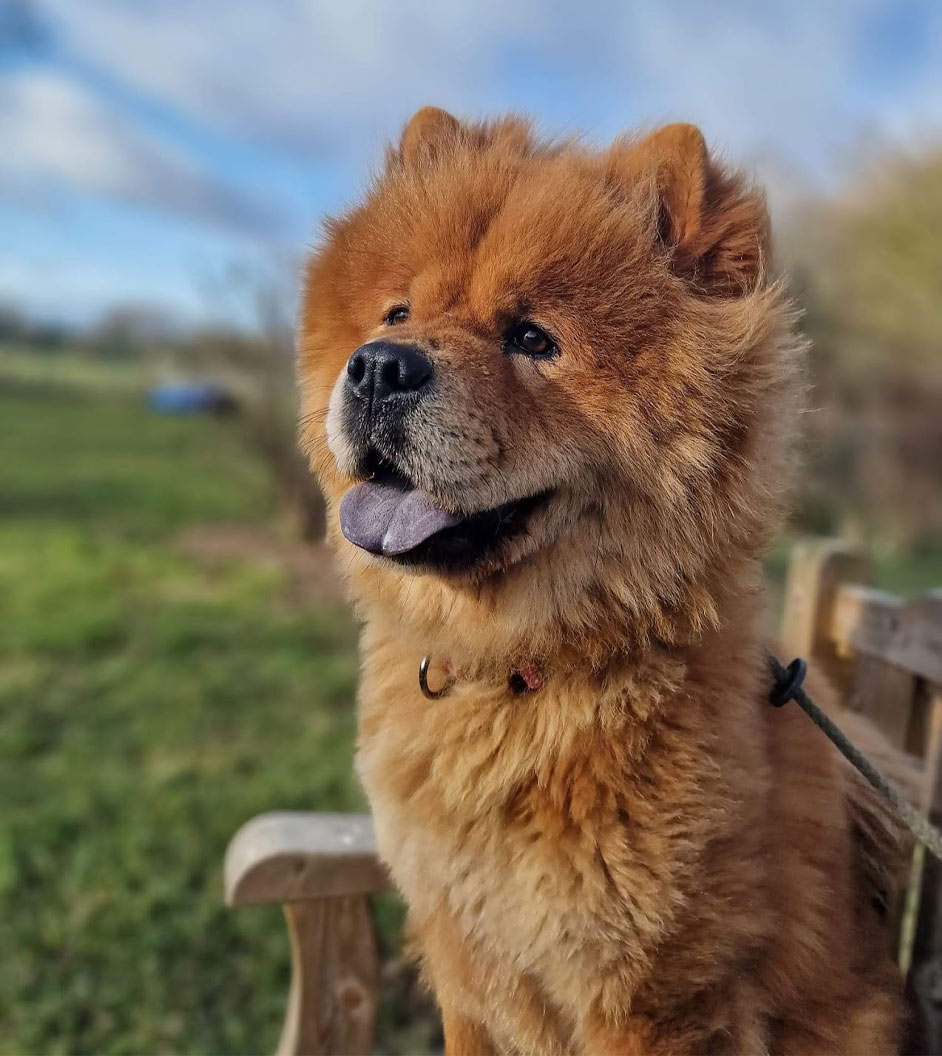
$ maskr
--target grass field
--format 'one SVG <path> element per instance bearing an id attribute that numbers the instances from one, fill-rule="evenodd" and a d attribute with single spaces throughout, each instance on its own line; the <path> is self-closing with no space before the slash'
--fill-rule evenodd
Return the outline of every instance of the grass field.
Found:
<path id="1" fill-rule="evenodd" d="M 158 418 L 147 410 L 135 384 L 107 385 L 80 370 L 26 370 L 0 369 L 0 870 L 0 1051 L 27 1053 L 256 1053 L 273 1049 L 288 987 L 285 928 L 277 908 L 228 911 L 222 904 L 220 865 L 227 840 L 244 819 L 270 808 L 357 810 L 364 805 L 352 774 L 355 630 L 333 591 L 302 590 L 291 562 L 280 559 L 275 499 L 262 467 L 244 447 L 232 421 Z M 381 1043 L 386 1051 L 418 1051 L 428 1044 L 427 1023 L 410 1033 L 402 1021 L 409 1011 L 389 1004 L 383 1011 Z M 276 542 L 265 557 L 224 546 L 208 556 L 206 542 L 234 529 Z M 883 586 L 921 584 L 924 567 L 900 560 L 880 565 Z M 396 906 L 383 905 L 383 935 L 394 942 Z M 186 545 L 196 531 L 203 546 Z"/>
<path id="2" fill-rule="evenodd" d="M 27 1053 L 261 1052 L 273 1049 L 287 993 L 288 963 L 284 924 L 277 908 L 230 911 L 222 905 L 220 868 L 225 844 L 238 825 L 253 814 L 271 808 L 357 809 L 364 805 L 352 775 L 353 697 L 356 670 L 354 626 L 338 601 L 300 606 L 288 570 L 277 562 L 224 557 L 210 562 L 188 554 L 178 541 L 196 526 L 272 524 L 275 502 L 262 468 L 243 447 L 234 425 L 216 420 L 158 418 L 134 392 L 0 374 L 0 820 L 0 1051 Z"/>

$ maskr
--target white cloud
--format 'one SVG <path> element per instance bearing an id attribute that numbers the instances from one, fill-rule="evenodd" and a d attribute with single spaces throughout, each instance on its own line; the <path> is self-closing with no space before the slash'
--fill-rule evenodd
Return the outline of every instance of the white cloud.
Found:
<path id="1" fill-rule="evenodd" d="M 138 89 L 220 129 L 312 154 L 328 142 L 334 150 L 366 127 L 385 128 L 408 108 L 438 96 L 447 95 L 452 105 L 473 107 L 483 84 L 499 75 L 493 46 L 540 24 L 539 3 L 529 0 L 505 11 L 497 2 L 429 4 L 423 0 L 403 0 L 395 4 L 372 0 L 338 0 L 332 3 L 291 0 L 265 4 L 252 0 L 207 0 L 198 4 L 177 0 L 144 4 L 105 0 L 80 8 L 71 0 L 49 0 L 45 5 L 74 53 Z"/>
<path id="2" fill-rule="evenodd" d="M 212 221 L 220 245 L 244 234 L 281 230 L 283 242 L 296 245 L 310 235 L 317 209 L 333 210 L 357 193 L 365 167 L 415 108 L 431 102 L 471 116 L 516 109 L 532 112 L 547 129 L 585 130 L 601 141 L 640 123 L 693 119 L 731 160 L 754 165 L 780 206 L 841 174 L 867 137 L 908 145 L 942 125 L 942 5 L 928 0 L 912 9 L 920 16 L 918 45 L 874 61 L 884 18 L 898 8 L 886 0 L 557 0 L 138 0 L 34 0 L 51 46 L 33 48 L 31 65 L 0 67 L 0 190 L 27 197 L 48 182 L 186 218 Z M 114 220 L 114 233 L 128 238 L 124 214 Z"/>
<path id="3" fill-rule="evenodd" d="M 874 107 L 871 60 L 865 44 L 867 29 L 888 5 L 882 0 L 802 0 L 788 4 L 764 5 L 735 0 L 722 4 L 653 5 L 646 18 L 634 20 L 626 7 L 621 29 L 636 31 L 633 59 L 650 96 L 678 113 L 689 112 L 737 152 L 758 155 L 777 153 L 780 159 L 805 162 L 820 170 L 839 158 L 863 134 L 893 119 L 898 128 L 911 126 L 933 88 L 937 100 L 942 77 L 942 6 L 933 9 L 930 29 L 937 62 L 911 63 L 909 83 L 882 87 L 882 111 Z M 935 109 L 935 122 L 942 122 L 942 110 Z"/>
<path id="4" fill-rule="evenodd" d="M 928 10 L 937 61 L 924 63 L 923 73 L 876 106 L 858 94 L 860 29 L 887 6 L 879 0 L 792 0 L 790 4 L 648 0 L 618 4 L 600 0 L 583 0 L 577 5 L 559 0 L 400 0 L 396 4 L 378 0 L 164 0 L 156 2 L 46 0 L 69 48 L 131 86 L 217 128 L 311 157 L 327 150 L 360 158 L 417 106 L 432 101 L 468 112 L 502 109 L 532 102 L 527 75 L 539 76 L 549 92 L 548 107 L 563 105 L 566 117 L 608 133 L 641 117 L 694 115 L 712 135 L 738 152 L 795 154 L 817 160 L 841 152 L 868 123 L 906 129 L 915 117 L 942 120 L 942 4 Z M 567 94 L 580 97 L 577 107 L 566 106 Z M 551 109 L 544 116 L 551 125 L 557 116 Z"/>
<path id="5" fill-rule="evenodd" d="M 639 121 L 694 119 L 731 158 L 756 163 L 761 173 L 787 191 L 786 172 L 818 180 L 854 151 L 863 135 L 909 137 L 942 120 L 942 5 L 927 6 L 929 60 L 915 64 L 904 82 L 867 94 L 861 31 L 887 8 L 883 0 L 793 0 L 788 4 L 730 0 L 643 0 L 631 3 L 585 0 L 576 5 L 560 0 L 269 0 L 100 0 L 85 6 L 70 0 L 44 0 L 42 8 L 65 56 L 79 69 L 92 70 L 134 96 L 170 108 L 196 126 L 232 137 L 248 150 L 275 150 L 301 164 L 367 162 L 413 109 L 430 101 L 469 114 L 516 108 L 536 109 L 543 123 L 591 129 L 605 138 Z M 47 125 L 65 125 L 64 133 L 32 138 L 43 159 L 65 178 L 119 182 L 123 190 L 235 222 L 260 222 L 246 197 L 214 185 L 181 153 L 155 140 L 143 124 L 133 127 L 63 82 L 48 80 L 20 93 Z M 73 132 L 73 116 L 96 133 L 90 146 Z"/>
<path id="6" fill-rule="evenodd" d="M 0 156 L 0 183 L 11 193 L 32 195 L 37 179 L 147 206 L 249 232 L 264 233 L 277 224 L 277 216 L 209 176 L 178 149 L 140 129 L 70 77 L 58 72 L 33 68 L 0 74 L 0 141 L 5 146 Z"/>

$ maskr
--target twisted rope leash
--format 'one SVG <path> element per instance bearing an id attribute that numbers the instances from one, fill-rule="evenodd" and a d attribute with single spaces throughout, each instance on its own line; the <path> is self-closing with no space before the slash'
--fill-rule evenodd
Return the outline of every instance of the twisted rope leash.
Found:
<path id="1" fill-rule="evenodd" d="M 793 699 L 845 757 L 892 806 L 900 819 L 918 841 L 938 859 L 942 861 L 942 833 L 919 811 L 913 807 L 899 789 L 883 776 L 843 732 L 813 701 L 801 686 L 807 670 L 806 662 L 798 657 L 785 668 L 772 653 L 767 652 L 767 660 L 773 676 L 774 684 L 769 696 L 770 703 L 775 707 L 780 707 Z"/>

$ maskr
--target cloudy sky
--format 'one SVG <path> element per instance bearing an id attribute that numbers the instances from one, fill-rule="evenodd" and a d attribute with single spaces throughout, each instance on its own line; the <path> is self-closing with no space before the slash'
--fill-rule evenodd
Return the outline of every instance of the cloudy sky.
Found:
<path id="1" fill-rule="evenodd" d="M 352 200 L 385 142 L 416 107 L 430 102 L 474 116 L 513 108 L 532 113 L 546 129 L 580 129 L 602 142 L 628 127 L 672 119 L 694 120 L 725 155 L 755 167 L 779 203 L 810 188 L 833 188 L 859 161 L 865 145 L 876 141 L 915 146 L 942 130 L 942 4 L 937 0 L 704 0 L 296 0 L 0 0 L 0 299 L 19 301 L 38 314 L 84 321 L 119 300 L 163 304 L 191 318 L 220 312 L 207 290 L 230 266 L 299 255 L 316 235 L 318 218 Z"/>

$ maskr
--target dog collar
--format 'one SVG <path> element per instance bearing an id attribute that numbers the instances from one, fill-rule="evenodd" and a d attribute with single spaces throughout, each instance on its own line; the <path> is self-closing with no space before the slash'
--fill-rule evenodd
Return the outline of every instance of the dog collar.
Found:
<path id="1" fill-rule="evenodd" d="M 534 661 L 526 661 L 512 669 L 508 679 L 508 687 L 515 695 L 538 691 L 544 687 L 546 679 L 541 665 Z M 420 690 L 426 698 L 433 700 L 446 696 L 459 679 L 448 660 L 443 663 L 447 678 L 439 689 L 432 689 L 428 682 L 428 672 L 431 662 L 431 657 L 427 655 L 422 658 L 419 667 L 418 678 Z"/>

